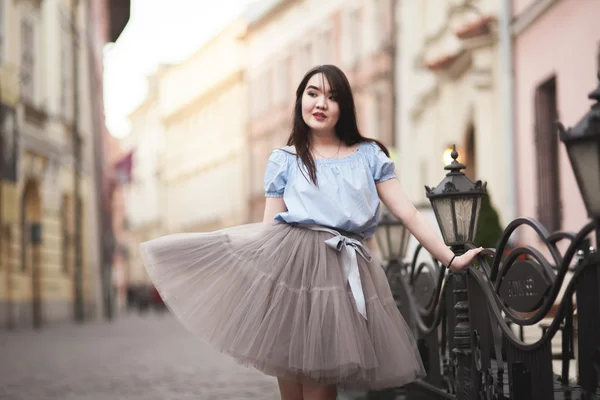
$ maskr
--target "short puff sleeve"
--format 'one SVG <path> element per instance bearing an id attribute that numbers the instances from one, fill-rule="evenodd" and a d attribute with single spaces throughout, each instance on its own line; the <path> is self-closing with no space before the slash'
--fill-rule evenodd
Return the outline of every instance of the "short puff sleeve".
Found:
<path id="1" fill-rule="evenodd" d="M 271 154 L 268 160 L 264 177 L 264 183 L 265 197 L 282 197 L 287 183 L 287 157 L 284 151 L 276 148 Z"/>
<path id="2" fill-rule="evenodd" d="M 393 161 L 384 153 L 377 143 L 371 142 L 370 144 L 369 161 L 374 181 L 377 183 L 385 181 L 396 177 L 395 172 L 395 165 Z"/>

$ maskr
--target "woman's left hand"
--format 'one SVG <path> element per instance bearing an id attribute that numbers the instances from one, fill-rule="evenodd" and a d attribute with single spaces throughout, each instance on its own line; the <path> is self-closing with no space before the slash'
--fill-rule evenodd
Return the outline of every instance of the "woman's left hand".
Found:
<path id="1" fill-rule="evenodd" d="M 451 263 L 450 268 L 453 271 L 458 271 L 464 269 L 472 263 L 472 260 L 484 249 L 481 247 L 474 249 L 472 249 L 460 256 L 455 257 L 453 262 Z"/>

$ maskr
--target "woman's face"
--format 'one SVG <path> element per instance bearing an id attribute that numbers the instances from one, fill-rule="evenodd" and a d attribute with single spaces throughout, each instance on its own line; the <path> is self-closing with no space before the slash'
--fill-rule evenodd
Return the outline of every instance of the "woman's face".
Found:
<path id="1" fill-rule="evenodd" d="M 307 84 L 302 97 L 302 116 L 305 123 L 315 132 L 333 132 L 338 121 L 339 117 L 339 107 L 335 97 L 335 93 L 331 93 L 331 88 L 325 76 L 321 73 L 317 73 L 310 78 Z"/>

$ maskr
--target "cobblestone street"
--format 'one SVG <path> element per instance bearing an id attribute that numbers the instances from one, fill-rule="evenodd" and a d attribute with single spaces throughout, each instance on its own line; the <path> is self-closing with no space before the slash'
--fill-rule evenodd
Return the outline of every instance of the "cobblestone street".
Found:
<path id="1" fill-rule="evenodd" d="M 123 399 L 132 400 L 241 399 L 279 399 L 276 380 L 251 369 L 240 366 L 211 348 L 188 332 L 169 314 L 159 315 L 150 313 L 146 315 L 122 317 L 113 323 L 89 322 L 80 326 L 70 323 L 59 326 L 49 326 L 38 332 L 27 330 L 12 332 L 0 332 L 0 399 L 15 400 L 40 400 L 44 399 L 71 400 L 112 400 Z"/>

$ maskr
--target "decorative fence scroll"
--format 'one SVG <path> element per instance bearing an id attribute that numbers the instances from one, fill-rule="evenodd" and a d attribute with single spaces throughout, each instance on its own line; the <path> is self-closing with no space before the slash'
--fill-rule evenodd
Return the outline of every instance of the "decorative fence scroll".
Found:
<path id="1" fill-rule="evenodd" d="M 517 399 L 600 399 L 600 255 L 589 247 L 588 236 L 599 229 L 595 222 L 588 223 L 579 233 L 559 232 L 550 235 L 538 221 L 528 218 L 519 218 L 508 225 L 496 249 L 486 249 L 481 253 L 477 263 L 461 273 L 449 273 L 434 259 L 422 262 L 424 250 L 419 245 L 410 263 L 391 263 L 385 268 L 400 309 L 418 339 L 419 347 L 428 374 L 427 378 L 404 388 L 407 399 Z M 548 259 L 538 249 L 528 246 L 507 249 L 508 240 L 513 232 L 523 225 L 533 229 L 547 248 Z M 539 325 L 541 339 L 531 343 L 523 342 L 523 327 L 537 325 L 543 320 L 552 322 Z M 561 352 L 553 354 L 551 341 L 561 331 Z M 575 358 L 577 367 L 576 381 L 569 381 L 571 362 Z M 557 244 L 562 241 L 569 241 L 569 248 L 562 254 Z M 553 372 L 553 360 L 561 360 L 560 375 Z M 454 248 L 456 252 L 466 252 L 466 248 Z M 571 280 L 565 279 L 569 272 Z"/>

